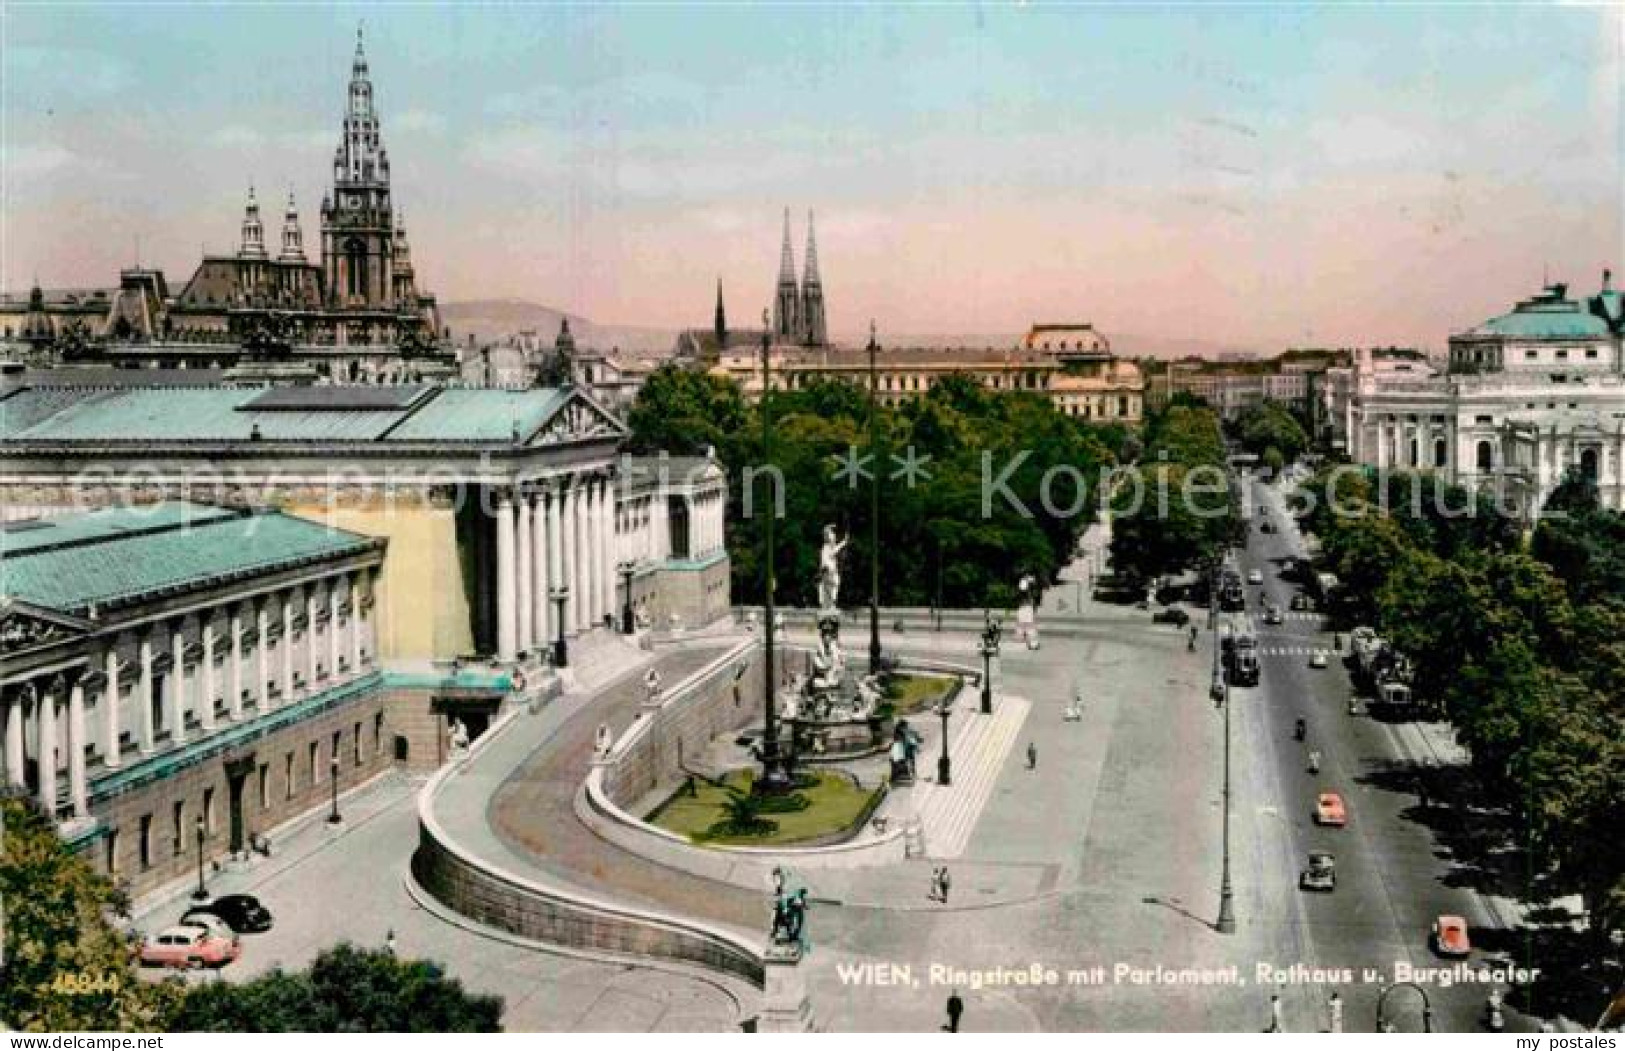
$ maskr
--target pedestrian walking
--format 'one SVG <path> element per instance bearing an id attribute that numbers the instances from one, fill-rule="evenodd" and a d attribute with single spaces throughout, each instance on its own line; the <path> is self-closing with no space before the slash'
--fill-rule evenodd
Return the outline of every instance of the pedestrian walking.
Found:
<path id="1" fill-rule="evenodd" d="M 1027 750 L 1027 766 L 1028 770 L 1036 770 L 1037 756 L 1036 744 L 1030 741 Z"/>
<path id="2" fill-rule="evenodd" d="M 1284 1032 L 1282 1021 L 1282 1006 L 1279 994 L 1272 994 L 1270 1001 L 1270 1022 L 1266 1032 L 1271 1033 L 1280 1033 Z"/>
<path id="3" fill-rule="evenodd" d="M 935 901 L 941 901 L 941 888 L 942 882 L 943 870 L 940 866 L 933 869 L 928 894 L 929 899 Z"/>
<path id="4" fill-rule="evenodd" d="M 1343 1030 L 1343 1004 L 1339 994 L 1333 990 L 1328 1000 L 1328 1007 L 1330 1019 L 1329 1026 L 1329 1031 L 1334 1034 L 1341 1034 Z"/>
<path id="5" fill-rule="evenodd" d="M 946 1009 L 948 1021 L 945 1027 L 950 1033 L 957 1033 L 964 1008 L 963 1002 L 956 989 L 954 989 L 947 1000 Z"/>
<path id="6" fill-rule="evenodd" d="M 943 866 L 940 871 L 939 882 L 939 898 L 940 902 L 946 904 L 949 899 L 949 894 L 951 883 L 949 872 L 947 867 Z"/>

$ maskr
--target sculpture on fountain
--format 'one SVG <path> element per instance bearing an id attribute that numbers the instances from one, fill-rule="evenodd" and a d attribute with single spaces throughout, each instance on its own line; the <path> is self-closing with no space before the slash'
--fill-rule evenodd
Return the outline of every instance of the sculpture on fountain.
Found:
<path id="1" fill-rule="evenodd" d="M 824 541 L 820 553 L 818 587 L 820 621 L 830 615 L 838 618 L 840 578 L 840 568 L 839 561 L 841 553 L 849 543 L 849 539 L 838 539 L 835 527 L 827 524 L 823 531 Z"/>

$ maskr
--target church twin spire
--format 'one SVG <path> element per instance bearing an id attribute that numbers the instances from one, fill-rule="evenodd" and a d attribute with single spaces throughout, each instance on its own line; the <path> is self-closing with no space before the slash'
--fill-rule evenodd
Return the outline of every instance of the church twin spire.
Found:
<path id="1" fill-rule="evenodd" d="M 824 346 L 828 342 L 823 295 L 818 267 L 813 214 L 809 209 L 807 250 L 802 281 L 798 287 L 793 259 L 789 209 L 785 208 L 780 270 L 774 298 L 773 323 L 774 336 L 777 340 L 812 346 Z"/>

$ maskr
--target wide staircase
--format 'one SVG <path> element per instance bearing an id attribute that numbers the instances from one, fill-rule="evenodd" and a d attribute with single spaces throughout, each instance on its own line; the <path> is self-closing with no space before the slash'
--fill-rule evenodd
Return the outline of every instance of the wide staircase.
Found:
<path id="1" fill-rule="evenodd" d="M 569 692 L 595 691 L 610 682 L 650 662 L 653 655 L 638 645 L 635 639 L 599 627 L 572 639 L 569 644 Z"/>

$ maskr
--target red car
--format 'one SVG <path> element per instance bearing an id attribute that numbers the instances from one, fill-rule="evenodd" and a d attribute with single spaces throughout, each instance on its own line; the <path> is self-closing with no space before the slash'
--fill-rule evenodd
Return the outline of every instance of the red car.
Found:
<path id="1" fill-rule="evenodd" d="M 1467 923 L 1462 917 L 1453 915 L 1441 915 L 1436 920 L 1433 926 L 1431 938 L 1435 952 L 1440 956 L 1451 957 L 1467 957 L 1471 952 Z"/>
<path id="2" fill-rule="evenodd" d="M 181 968 L 194 968 L 206 966 L 222 967 L 238 959 L 241 953 L 241 946 L 238 938 L 205 924 L 186 923 L 170 927 L 146 939 L 139 950 L 139 960 L 142 965 Z"/>
<path id="3" fill-rule="evenodd" d="M 1342 827 L 1347 824 L 1347 817 L 1344 803 L 1339 794 L 1327 792 L 1317 796 L 1314 819 L 1316 823 L 1323 826 Z"/>

